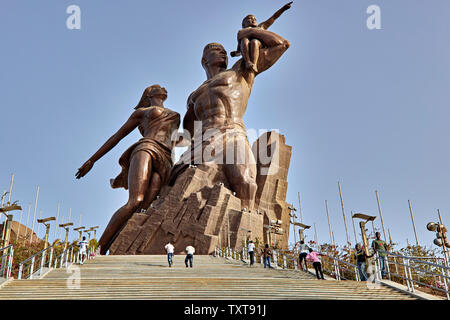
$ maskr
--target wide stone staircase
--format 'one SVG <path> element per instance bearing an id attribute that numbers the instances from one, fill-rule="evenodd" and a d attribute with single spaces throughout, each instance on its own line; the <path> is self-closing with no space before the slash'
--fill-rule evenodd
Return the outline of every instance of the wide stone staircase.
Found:
<path id="1" fill-rule="evenodd" d="M 138 256 L 98 256 L 82 265 L 72 265 L 66 269 L 53 269 L 40 279 L 24 280 L 14 280 L 7 283 L 0 289 L 0 300 L 39 299 L 175 299 L 189 300 L 194 299 L 214 300 L 255 299 L 375 299 L 381 300 L 415 299 L 407 294 L 381 285 L 369 286 L 365 282 L 325 280 L 318 280 L 311 274 L 297 270 L 265 269 L 259 264 L 250 267 L 244 262 L 211 256 L 194 256 L 194 268 L 185 268 L 183 255 L 174 256 L 174 264 L 170 269 L 167 264 L 167 257 L 162 255 Z"/>

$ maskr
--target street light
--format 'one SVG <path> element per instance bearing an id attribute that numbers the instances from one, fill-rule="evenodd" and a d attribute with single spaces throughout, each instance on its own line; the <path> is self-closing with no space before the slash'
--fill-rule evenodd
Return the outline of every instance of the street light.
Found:
<path id="1" fill-rule="evenodd" d="M 300 223 L 296 223 L 294 224 L 300 227 L 299 232 L 300 241 L 305 241 L 305 238 L 304 231 L 310 228 L 311 226 Z"/>
<path id="2" fill-rule="evenodd" d="M 96 239 L 96 229 L 100 227 L 98 226 L 94 226 L 96 227 L 91 227 L 90 230 L 94 231 L 94 239 Z"/>
<path id="3" fill-rule="evenodd" d="M 49 218 L 42 219 L 38 219 L 37 222 L 40 223 L 44 224 L 46 228 L 45 239 L 44 245 L 44 249 L 46 249 L 48 246 L 48 240 L 50 227 L 50 223 L 45 223 L 47 222 L 56 220 L 56 218 L 54 217 L 47 217 Z"/>
<path id="4" fill-rule="evenodd" d="M 447 230 L 445 226 L 443 225 L 439 210 L 438 208 L 439 221 L 440 219 L 439 223 L 430 222 L 427 224 L 427 228 L 429 231 L 436 232 L 436 237 L 433 241 L 434 244 L 442 248 L 444 256 L 445 265 L 448 266 L 448 260 L 446 247 L 450 249 L 450 244 L 446 234 Z"/>
<path id="5" fill-rule="evenodd" d="M 78 231 L 79 235 L 79 237 L 78 241 L 81 241 L 82 232 L 83 232 L 82 230 L 86 228 L 83 226 L 81 227 L 75 228 L 72 230 L 77 231 Z"/>
<path id="6" fill-rule="evenodd" d="M 365 224 L 370 221 L 374 221 L 376 218 L 376 216 L 371 216 L 361 213 L 356 213 L 352 215 L 352 219 L 357 218 L 364 220 L 366 221 L 360 221 L 359 224 L 361 231 L 364 245 L 364 249 L 367 256 L 369 256 L 370 255 L 368 249 L 369 248 L 368 241 L 366 233 Z M 349 248 L 349 252 L 350 254 L 350 250 Z"/>
<path id="7" fill-rule="evenodd" d="M 12 214 L 7 214 L 6 212 L 17 210 L 22 210 L 21 206 L 20 206 L 15 202 L 11 204 L 7 201 L 7 206 L 4 206 L 0 207 L 0 212 L 4 214 L 6 217 L 5 221 L 3 225 L 2 233 L 1 237 L 2 243 L 2 247 L 5 247 L 9 245 L 9 241 L 11 228 L 12 224 L 13 216 Z"/>
<path id="8" fill-rule="evenodd" d="M 295 223 L 296 223 L 295 219 L 297 218 L 296 214 L 291 211 L 297 211 L 295 207 L 291 206 L 288 206 L 288 209 L 291 210 L 289 214 L 289 216 L 293 219 L 288 222 L 293 225 L 294 235 L 294 243 L 296 244 L 297 243 L 296 236 Z M 295 246 L 294 244 L 294 248 Z"/>
<path id="9" fill-rule="evenodd" d="M 450 248 L 450 243 L 447 237 L 446 236 L 446 231 L 447 231 L 445 226 L 438 223 L 430 222 L 427 225 L 427 229 L 430 231 L 436 232 L 436 237 L 433 241 L 434 244 L 440 247 L 442 247 L 445 243 L 445 247 Z"/>
<path id="10" fill-rule="evenodd" d="M 59 227 L 61 227 L 65 229 L 66 231 L 66 233 L 64 245 L 64 250 L 68 249 L 67 248 L 68 239 L 69 229 L 70 226 L 73 226 L 73 223 L 71 222 L 63 224 L 59 224 Z"/>
<path id="11" fill-rule="evenodd" d="M 276 239 L 275 235 L 277 234 L 281 235 L 284 234 L 284 230 L 281 228 L 282 222 L 282 220 L 270 220 L 269 223 L 269 225 L 263 225 L 263 227 L 267 230 L 266 232 L 266 236 L 269 243 L 271 243 L 271 234 L 274 234 L 274 245 L 276 245 Z"/>

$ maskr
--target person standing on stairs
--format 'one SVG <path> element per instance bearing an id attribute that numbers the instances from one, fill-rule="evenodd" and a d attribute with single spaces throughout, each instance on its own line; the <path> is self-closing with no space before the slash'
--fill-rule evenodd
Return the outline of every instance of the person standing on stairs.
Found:
<path id="1" fill-rule="evenodd" d="M 306 258 L 309 252 L 309 247 L 307 244 L 306 245 L 302 239 L 300 242 L 299 250 L 300 252 L 299 257 L 299 261 L 300 269 L 305 271 L 309 270 L 308 269 Z M 302 260 L 303 262 L 304 260 L 305 267 L 303 270 Z"/>
<path id="2" fill-rule="evenodd" d="M 248 246 L 248 252 L 250 261 L 250 265 L 251 267 L 254 263 L 254 255 L 255 245 L 252 240 L 250 240 Z"/>
<path id="3" fill-rule="evenodd" d="M 193 267 L 193 256 L 195 252 L 195 248 L 194 247 L 189 245 L 190 246 L 187 246 L 185 250 L 187 254 L 185 260 L 185 264 L 187 269 L 188 267 L 188 261 L 191 268 Z"/>
<path id="4" fill-rule="evenodd" d="M 271 258 L 273 254 L 268 244 L 265 244 L 265 248 L 264 248 L 262 253 L 264 261 L 264 267 L 265 269 L 268 264 L 269 269 L 272 268 L 270 262 Z"/>
<path id="5" fill-rule="evenodd" d="M 168 262 L 170 268 L 171 266 L 173 263 L 174 246 L 172 245 L 170 241 L 165 245 L 165 249 L 167 253 L 168 257 Z"/>
<path id="6" fill-rule="evenodd" d="M 83 236 L 82 241 L 80 241 L 78 245 L 79 247 L 79 254 L 78 252 L 79 258 L 79 264 L 83 264 L 85 259 L 87 256 L 87 251 L 88 243 L 85 236 Z"/>
<path id="7" fill-rule="evenodd" d="M 321 261 L 319 256 L 322 255 L 318 252 L 313 251 L 313 249 L 309 248 L 309 253 L 306 257 L 306 259 L 312 262 L 316 273 L 317 278 L 320 280 L 320 279 L 324 280 L 324 276 L 322 270 Z M 306 263 L 306 261 L 305 260 L 305 265 Z M 320 277 L 319 275 L 320 272 Z"/>

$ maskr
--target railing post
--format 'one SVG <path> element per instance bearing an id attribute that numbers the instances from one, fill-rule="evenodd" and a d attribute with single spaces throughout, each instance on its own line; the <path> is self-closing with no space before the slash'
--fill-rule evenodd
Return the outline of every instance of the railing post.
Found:
<path id="1" fill-rule="evenodd" d="M 450 299 L 448 291 L 448 288 L 446 275 L 444 271 L 444 268 L 443 267 L 439 268 L 441 269 L 442 277 L 443 281 L 442 281 L 444 285 L 446 292 L 446 297 L 448 301 Z"/>
<path id="2" fill-rule="evenodd" d="M 286 257 L 287 256 L 283 255 L 283 269 L 287 269 L 287 264 Z"/>
<path id="3" fill-rule="evenodd" d="M 374 263 L 375 271 L 375 276 L 376 280 L 380 281 L 382 278 L 381 274 L 379 256 L 378 251 L 375 255 L 375 265 Z"/>
<path id="4" fill-rule="evenodd" d="M 385 260 L 387 272 L 389 280 L 391 280 L 391 276 L 389 264 L 389 253 L 387 253 L 386 256 L 386 260 Z"/>
<path id="5" fill-rule="evenodd" d="M 9 254 L 8 264 L 7 277 L 6 277 L 7 279 L 10 278 L 11 274 L 13 260 L 14 254 L 13 256 L 14 252 L 14 247 L 11 247 Z"/>
<path id="6" fill-rule="evenodd" d="M 62 268 L 62 266 L 64 258 L 64 250 L 60 256 L 60 268 Z"/>
<path id="7" fill-rule="evenodd" d="M 35 257 L 33 256 L 32 261 L 31 259 L 30 274 L 29 279 L 32 279 L 33 278 L 33 274 L 34 268 Z"/>
<path id="8" fill-rule="evenodd" d="M 44 266 L 46 255 L 46 251 L 42 252 L 41 256 L 41 260 L 39 272 L 39 276 L 43 275 L 42 274 L 42 270 Z"/>
<path id="9" fill-rule="evenodd" d="M 407 270 L 407 268 L 405 258 L 402 258 L 403 265 L 404 269 L 404 276 L 406 284 L 408 288 L 408 291 L 411 291 L 409 276 Z"/>
<path id="10" fill-rule="evenodd" d="M 277 250 L 273 250 L 273 260 L 274 260 L 273 262 L 276 269 L 278 269 L 278 254 Z"/>
<path id="11" fill-rule="evenodd" d="M 53 251 L 54 251 L 53 247 L 51 247 L 50 252 L 49 260 L 48 265 L 49 270 L 51 268 L 51 264 L 53 257 Z"/>
<path id="12" fill-rule="evenodd" d="M 411 284 L 412 292 L 415 292 L 414 284 L 411 272 L 411 269 L 409 260 L 407 260 L 407 263 L 409 275 L 410 282 Z"/>
<path id="13" fill-rule="evenodd" d="M 336 270 L 336 274 L 337 280 L 341 280 L 340 272 L 339 263 L 337 259 L 335 258 L 334 258 Z"/>
<path id="14" fill-rule="evenodd" d="M 19 280 L 22 278 L 23 264 L 19 264 L 18 279 Z"/>
<path id="15" fill-rule="evenodd" d="M 354 268 L 355 272 L 355 275 L 356 281 L 361 281 L 359 276 L 359 272 L 357 267 Z"/>

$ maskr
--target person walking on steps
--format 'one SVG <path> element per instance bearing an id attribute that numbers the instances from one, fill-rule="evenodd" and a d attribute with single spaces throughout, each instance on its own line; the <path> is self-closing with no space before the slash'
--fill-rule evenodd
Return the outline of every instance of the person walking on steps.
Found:
<path id="1" fill-rule="evenodd" d="M 194 247 L 189 245 L 190 246 L 187 246 L 185 250 L 187 254 L 185 260 L 185 265 L 187 269 L 188 267 L 188 261 L 191 268 L 193 267 L 193 256 L 195 252 L 195 248 Z"/>
<path id="2" fill-rule="evenodd" d="M 309 252 L 307 256 L 306 255 L 306 259 L 312 262 L 316 273 L 317 278 L 320 280 L 320 279 L 324 280 L 324 274 L 323 276 L 321 261 L 319 256 L 322 255 L 318 252 L 312 250 L 314 249 L 310 248 L 309 247 Z M 320 273 L 320 277 L 319 275 Z"/>
<path id="3" fill-rule="evenodd" d="M 87 257 L 87 252 L 88 242 L 86 241 L 86 237 L 84 237 L 83 236 L 82 241 L 80 241 L 78 245 L 79 247 L 79 264 L 81 264 L 82 265 Z"/>
<path id="4" fill-rule="evenodd" d="M 270 249 L 268 244 L 265 244 L 265 248 L 264 248 L 262 253 L 264 262 L 264 267 L 265 269 L 268 265 L 269 268 L 272 268 L 270 262 L 270 260 L 273 254 L 271 249 Z"/>
<path id="5" fill-rule="evenodd" d="M 309 247 L 307 244 L 306 245 L 302 239 L 300 242 L 299 250 L 300 252 L 299 257 L 299 261 L 300 269 L 306 271 L 308 270 L 306 258 L 309 252 Z M 305 268 L 303 268 L 302 260 L 303 262 L 304 260 Z"/>
<path id="6" fill-rule="evenodd" d="M 251 267 L 254 263 L 254 255 L 255 245 L 252 240 L 250 240 L 248 246 L 248 252 L 250 261 L 250 265 Z"/>
<path id="7" fill-rule="evenodd" d="M 357 243 L 355 247 L 356 250 L 355 255 L 360 281 L 367 281 L 368 277 L 366 271 L 365 272 L 367 258 L 369 258 L 373 257 L 373 254 L 369 256 L 367 256 L 365 251 L 362 247 L 360 243 Z"/>
<path id="8" fill-rule="evenodd" d="M 385 241 L 381 240 L 381 236 L 380 232 L 376 232 L 375 234 L 376 238 L 372 243 L 372 247 L 375 252 L 378 253 L 378 258 L 380 265 L 381 272 L 382 278 L 386 278 L 387 268 L 386 263 L 387 253 L 389 249 L 389 247 L 386 243 Z"/>
<path id="9" fill-rule="evenodd" d="M 172 245 L 170 241 L 165 245 L 165 249 L 167 253 L 168 259 L 168 263 L 170 268 L 172 266 L 173 262 L 174 246 Z"/>

